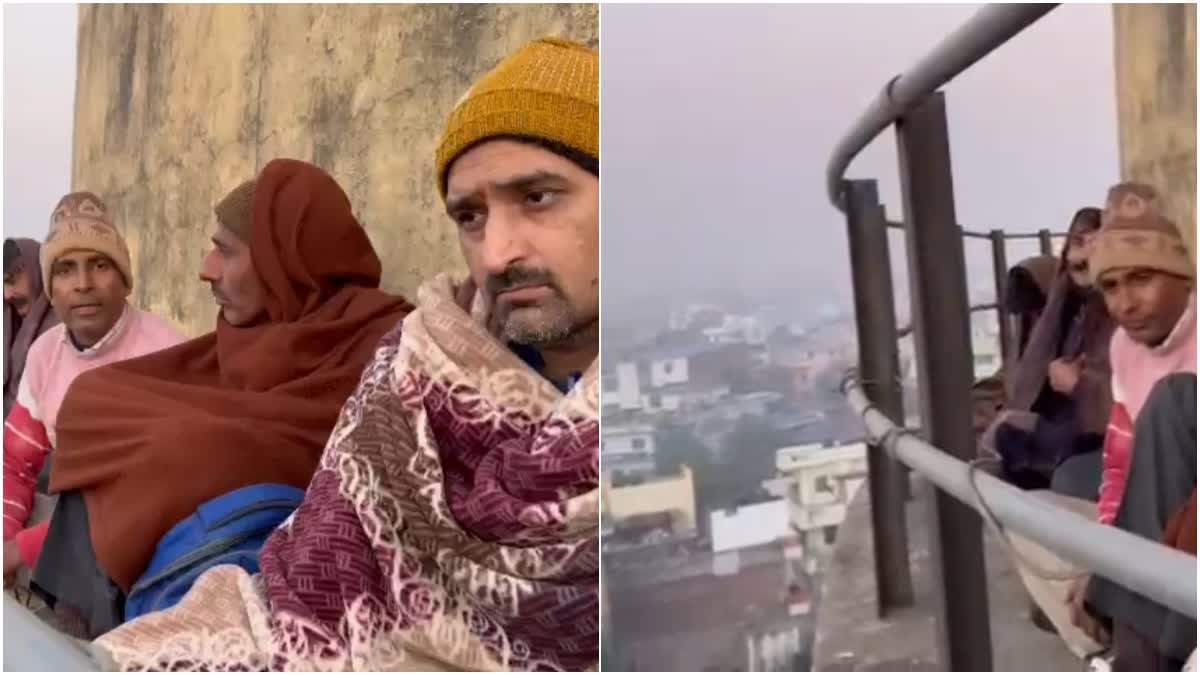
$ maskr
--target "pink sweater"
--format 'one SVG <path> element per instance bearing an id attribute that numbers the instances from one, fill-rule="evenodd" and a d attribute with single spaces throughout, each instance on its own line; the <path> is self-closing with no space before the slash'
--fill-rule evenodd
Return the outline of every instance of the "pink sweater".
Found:
<path id="1" fill-rule="evenodd" d="M 3 442 L 4 504 L 4 540 L 16 538 L 25 564 L 32 567 L 45 535 L 46 524 L 24 529 L 33 501 L 37 477 L 55 441 L 56 416 L 69 387 L 78 375 L 91 369 L 158 351 L 183 342 L 186 338 L 168 323 L 154 315 L 128 305 L 113 329 L 93 347 L 80 351 L 69 341 L 63 323 L 55 326 L 39 337 L 30 348 L 15 404 L 5 421 Z"/>
<path id="2" fill-rule="evenodd" d="M 1154 385 L 1166 375 L 1183 372 L 1196 373 L 1196 312 L 1194 295 L 1184 314 L 1168 338 L 1158 347 L 1150 347 L 1135 341 L 1122 329 L 1116 330 L 1111 341 L 1110 356 L 1112 371 L 1113 403 L 1103 447 L 1103 469 L 1098 508 L 1100 522 L 1112 523 L 1122 500 L 1133 444 L 1133 433 L 1137 419 Z"/>

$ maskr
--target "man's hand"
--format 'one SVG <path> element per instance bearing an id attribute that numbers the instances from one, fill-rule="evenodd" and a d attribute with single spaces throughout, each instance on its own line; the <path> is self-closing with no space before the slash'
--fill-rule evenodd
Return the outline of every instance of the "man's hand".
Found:
<path id="1" fill-rule="evenodd" d="M 1057 358 L 1048 365 L 1048 378 L 1052 389 L 1064 395 L 1070 395 L 1075 389 L 1081 376 L 1083 356 L 1072 359 Z"/>
<path id="2" fill-rule="evenodd" d="M 1092 639 L 1103 646 L 1107 646 L 1111 642 L 1111 637 L 1101 621 L 1092 616 L 1087 610 L 1084 603 L 1087 587 L 1091 576 L 1085 576 L 1073 581 L 1069 589 L 1066 600 L 1069 608 L 1070 619 L 1072 623 Z"/>
<path id="3" fill-rule="evenodd" d="M 15 540 L 10 540 L 4 543 L 4 586 L 6 589 L 11 588 L 15 582 L 17 573 L 23 565 L 19 551 Z"/>

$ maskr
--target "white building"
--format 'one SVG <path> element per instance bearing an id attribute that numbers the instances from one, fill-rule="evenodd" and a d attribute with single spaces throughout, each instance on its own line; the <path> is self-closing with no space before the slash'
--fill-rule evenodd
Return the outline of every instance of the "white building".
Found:
<path id="1" fill-rule="evenodd" d="M 618 410 L 627 411 L 640 409 L 642 405 L 642 396 L 640 379 L 636 364 L 631 362 L 617 363 L 613 372 L 602 377 L 602 404 L 606 410 Z"/>
<path id="2" fill-rule="evenodd" d="M 774 541 L 786 539 L 793 534 L 789 524 L 789 504 L 784 498 L 770 501 L 745 505 L 736 508 L 710 512 L 710 533 L 712 552 L 717 553 L 769 543 Z"/>
<path id="3" fill-rule="evenodd" d="M 844 521 L 848 505 L 866 479 L 867 473 L 866 445 L 860 442 L 838 446 L 826 447 L 816 444 L 780 448 L 776 454 L 777 477 L 764 482 L 767 492 L 789 501 L 789 526 L 802 534 L 805 548 L 809 555 L 810 573 L 814 571 L 831 551 L 836 535 L 837 527 Z"/>
<path id="4" fill-rule="evenodd" d="M 761 345 L 766 342 L 768 330 L 761 320 L 756 317 L 748 316 L 726 315 L 720 325 L 702 330 L 702 332 L 709 341 L 718 344 L 742 344 Z"/>
<path id="5" fill-rule="evenodd" d="M 653 475 L 656 467 L 654 427 L 641 424 L 618 425 L 607 424 L 602 427 L 601 444 L 602 470 L 616 479 L 626 479 Z"/>

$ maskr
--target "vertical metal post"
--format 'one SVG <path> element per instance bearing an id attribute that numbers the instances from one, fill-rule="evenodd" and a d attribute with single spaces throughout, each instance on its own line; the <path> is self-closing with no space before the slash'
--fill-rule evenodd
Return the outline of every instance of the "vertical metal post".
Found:
<path id="1" fill-rule="evenodd" d="M 914 299 L 914 320 L 923 420 L 929 442 L 966 461 L 974 457 L 971 395 L 973 372 L 964 253 L 955 214 L 949 144 L 944 95 L 939 92 L 928 96 L 896 123 L 911 285 Z M 987 587 L 980 519 L 972 508 L 937 490 L 932 501 L 935 529 L 933 558 L 938 600 L 939 648 L 943 667 L 956 671 L 992 671 L 992 654 Z"/>
<path id="2" fill-rule="evenodd" d="M 1038 233 L 1041 253 L 1042 255 L 1053 256 L 1053 242 L 1050 230 L 1046 229 L 1041 229 Z"/>
<path id="3" fill-rule="evenodd" d="M 1004 372 L 1007 372 L 1011 364 L 1009 360 L 1016 356 L 1011 347 L 1012 333 L 1006 304 L 1007 298 L 1007 284 L 1008 267 L 1006 259 L 1006 244 L 1003 231 L 999 230 L 992 230 L 989 234 L 992 246 L 992 253 L 999 341 Z"/>
<path id="4" fill-rule="evenodd" d="M 853 283 L 860 372 L 866 394 L 880 411 L 898 425 L 903 425 L 904 419 L 888 236 L 884 213 L 879 204 L 877 184 L 874 180 L 844 181 L 850 258 Z M 868 474 L 878 609 L 881 618 L 891 610 L 911 606 L 913 599 L 906 520 L 907 475 L 903 466 L 881 447 L 872 444 L 868 451 Z"/>

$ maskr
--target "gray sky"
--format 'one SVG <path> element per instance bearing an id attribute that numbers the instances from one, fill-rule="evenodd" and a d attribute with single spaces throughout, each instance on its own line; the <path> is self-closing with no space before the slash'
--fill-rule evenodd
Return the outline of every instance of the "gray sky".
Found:
<path id="1" fill-rule="evenodd" d="M 605 5 L 602 10 L 602 256 L 604 316 L 616 322 L 648 303 L 633 303 L 634 294 L 694 295 L 703 288 L 736 288 L 756 295 L 776 288 L 798 305 L 851 298 L 844 222 L 825 197 L 824 169 L 832 146 L 889 78 L 907 68 L 978 9 L 979 5 L 745 5 Z M 1108 5 L 1064 5 L 951 83 L 946 89 L 958 220 L 976 229 L 1064 229 L 1075 208 L 1101 201 L 1107 186 L 1119 177 L 1111 9 Z M 895 138 L 889 130 L 851 165 L 848 177 L 876 177 L 891 216 L 901 217 Z M 976 284 L 990 280 L 990 249 L 983 241 L 967 245 L 969 273 Z M 1037 251 L 1030 245 L 1009 248 L 1010 264 Z M 893 265 L 904 265 L 899 235 L 893 239 Z"/>
<path id="2" fill-rule="evenodd" d="M 75 5 L 6 5 L 4 9 L 4 186 L 3 227 L 5 236 L 31 237 L 40 240 L 45 236 L 50 213 L 57 200 L 70 189 L 71 154 L 75 82 L 77 9 Z"/>
<path id="3" fill-rule="evenodd" d="M 758 5 L 605 5 L 602 10 L 603 282 L 606 316 L 616 319 L 643 292 L 678 297 L 706 288 L 734 288 L 757 296 L 778 288 L 785 298 L 845 301 L 850 295 L 844 225 L 824 195 L 824 167 L 833 143 L 890 76 L 906 68 L 979 7 L 948 5 Z M 1067 5 L 1060 8 L 950 84 L 947 91 L 959 221 L 981 229 L 997 226 L 1013 229 L 1062 228 L 1076 207 L 1097 203 L 1118 172 L 1110 5 Z M 72 5 L 4 6 L 4 231 L 8 235 L 43 237 L 50 207 L 70 187 L 75 61 L 76 7 Z M 849 177 L 878 177 L 890 214 L 900 217 L 895 143 L 889 131 L 851 166 Z M 987 243 L 967 244 L 972 280 L 990 279 Z M 1032 246 L 1012 246 L 1009 261 L 1033 252 Z M 896 237 L 892 261 L 900 268 L 904 260 Z"/>

